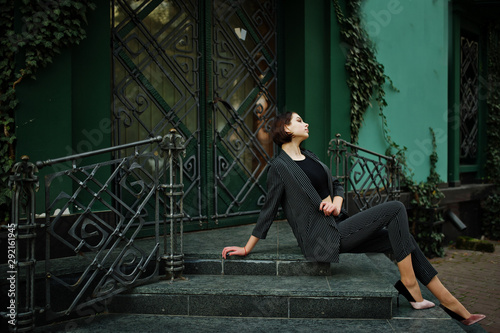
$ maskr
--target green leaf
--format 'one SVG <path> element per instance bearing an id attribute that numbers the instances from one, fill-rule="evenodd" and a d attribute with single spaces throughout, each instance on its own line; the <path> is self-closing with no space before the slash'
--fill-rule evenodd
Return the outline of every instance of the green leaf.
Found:
<path id="1" fill-rule="evenodd" d="M 12 100 L 11 102 L 10 100 L 9 106 L 11 109 L 15 109 L 18 104 L 18 100 Z"/>

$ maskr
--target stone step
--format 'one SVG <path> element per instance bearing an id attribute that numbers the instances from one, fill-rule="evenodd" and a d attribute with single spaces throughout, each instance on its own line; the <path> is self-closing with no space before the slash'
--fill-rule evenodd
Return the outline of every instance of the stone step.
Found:
<path id="1" fill-rule="evenodd" d="M 246 258 L 242 259 L 234 258 L 226 259 L 194 258 L 186 257 L 184 264 L 184 274 L 232 275 L 265 275 L 288 276 L 302 276 L 306 275 L 313 276 L 327 276 L 332 274 L 331 263 L 318 263 L 308 262 L 302 259 L 302 257 L 286 259 L 252 259 Z"/>
<path id="2" fill-rule="evenodd" d="M 187 316 L 211 316 L 285 318 L 342 318 L 387 319 L 392 318 L 392 300 L 398 294 L 393 287 L 377 269 L 370 259 L 365 254 L 342 254 L 340 263 L 330 265 L 331 275 L 323 276 L 306 275 L 282 276 L 273 274 L 256 277 L 255 275 L 229 275 L 225 274 L 211 275 L 198 274 L 194 275 L 184 274 L 185 280 L 165 280 L 135 288 L 128 293 L 115 296 L 107 309 L 112 313 L 145 314 L 161 314 Z M 241 263 L 248 266 L 245 270 L 255 266 L 252 262 Z"/>
<path id="3" fill-rule="evenodd" d="M 380 319 L 365 320 L 353 319 L 298 319 L 264 318 L 207 317 L 195 317 L 140 314 L 107 314 L 36 328 L 35 333 L 92 333 L 96 332 L 103 333 L 173 332 L 178 333 L 190 333 L 194 332 L 213 333 L 258 332 L 268 333 L 273 332 L 312 332 L 319 333 L 326 332 L 361 333 L 380 333 L 393 332 L 404 333 L 411 332 L 454 333 L 465 332 L 461 327 L 450 319 L 422 318 L 395 318 L 390 320 Z"/>
<path id="4" fill-rule="evenodd" d="M 325 277 L 312 276 L 292 277 L 260 276 L 257 281 L 254 276 L 192 275 L 183 281 L 163 281 L 153 284 L 136 288 L 131 293 L 116 295 L 108 306 L 109 313 L 150 314 L 161 314 L 191 316 L 302 318 L 341 318 L 388 319 L 392 317 L 392 299 L 396 293 L 386 286 L 373 291 L 356 283 L 349 286 L 342 285 Z"/>

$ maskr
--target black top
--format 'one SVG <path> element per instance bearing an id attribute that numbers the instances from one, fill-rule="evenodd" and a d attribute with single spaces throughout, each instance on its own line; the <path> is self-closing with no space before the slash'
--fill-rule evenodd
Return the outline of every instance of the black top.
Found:
<path id="1" fill-rule="evenodd" d="M 328 178 L 323 168 L 320 164 L 316 162 L 312 159 L 306 156 L 304 160 L 299 161 L 295 161 L 302 170 L 303 170 L 310 180 L 313 186 L 316 190 L 322 199 L 324 199 L 330 195 L 328 185 Z"/>

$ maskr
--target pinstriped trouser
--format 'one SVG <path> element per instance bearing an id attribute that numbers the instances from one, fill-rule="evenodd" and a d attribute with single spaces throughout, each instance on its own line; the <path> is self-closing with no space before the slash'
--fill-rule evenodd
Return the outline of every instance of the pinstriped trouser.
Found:
<path id="1" fill-rule="evenodd" d="M 352 216 L 337 225 L 341 235 L 340 248 L 341 253 L 387 252 L 392 251 L 397 262 L 402 260 L 411 253 L 412 263 L 415 274 L 418 280 L 426 286 L 437 273 L 418 246 L 415 240 L 409 231 L 408 219 L 406 210 L 403 204 L 398 201 L 390 201 L 361 212 Z"/>

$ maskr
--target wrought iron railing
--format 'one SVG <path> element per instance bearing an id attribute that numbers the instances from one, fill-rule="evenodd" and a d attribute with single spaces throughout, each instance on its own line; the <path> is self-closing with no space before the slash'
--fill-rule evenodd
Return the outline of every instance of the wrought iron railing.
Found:
<path id="1" fill-rule="evenodd" d="M 399 200 L 400 196 L 400 184 L 401 168 L 396 159 L 392 157 L 379 154 L 352 144 L 340 138 L 338 133 L 336 138 L 332 139 L 329 144 L 328 153 L 330 157 L 330 167 L 334 176 L 343 184 L 345 192 L 349 197 L 345 201 L 345 208 L 351 212 L 364 210 L 389 200 Z M 348 208 L 350 200 L 354 203 L 355 207 Z"/>
<path id="2" fill-rule="evenodd" d="M 1 313 L 9 321 L 9 330 L 18 332 L 34 330 L 36 316 L 44 311 L 47 321 L 102 304 L 112 296 L 132 287 L 159 277 L 160 261 L 164 260 L 166 273 L 172 278 L 181 276 L 184 266 L 182 232 L 183 209 L 182 156 L 184 149 L 184 139 L 173 130 L 169 134 L 137 142 L 75 155 L 33 163 L 26 157 L 14 166 L 11 181 L 13 193 L 12 223 L 7 225 L 11 255 L 7 264 L 9 277 L 13 277 L 9 298 L 13 308 Z M 35 209 L 35 193 L 38 186 L 37 169 L 52 165 L 58 171 L 45 176 L 45 219 L 43 223 L 36 223 Z M 45 281 L 45 296 L 42 304 L 35 302 L 35 293 L 40 296 L 40 290 L 35 291 L 36 279 L 35 264 L 37 260 L 43 260 Z M 154 241 L 140 243 L 135 241 L 147 221 L 154 221 Z M 110 159 L 110 153 L 130 148 L 136 149 L 133 154 L 124 158 Z M 36 232 L 43 233 L 45 253 L 35 253 Z M 164 223 L 164 254 L 160 253 L 160 221 Z M 139 153 L 138 146 L 158 144 L 159 149 Z M 102 158 L 102 162 L 81 166 L 83 158 Z M 69 162 L 68 166 L 60 166 L 65 162 Z"/>

